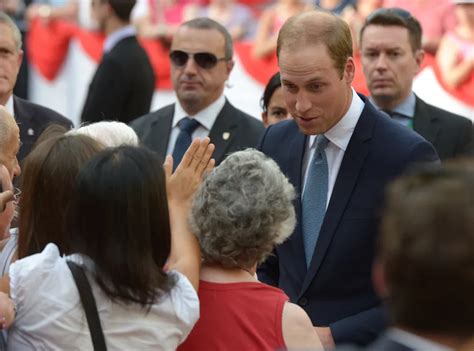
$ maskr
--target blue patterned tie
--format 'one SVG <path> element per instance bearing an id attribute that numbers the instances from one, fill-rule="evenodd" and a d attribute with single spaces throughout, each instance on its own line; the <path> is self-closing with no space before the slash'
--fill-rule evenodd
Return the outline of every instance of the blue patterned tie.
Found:
<path id="1" fill-rule="evenodd" d="M 328 166 L 325 149 L 329 141 L 323 134 L 317 136 L 314 154 L 310 164 L 305 187 L 302 199 L 302 228 L 304 247 L 307 266 L 309 267 L 316 245 L 319 235 L 321 226 L 325 215 L 328 189 Z"/>
<path id="2" fill-rule="evenodd" d="M 201 124 L 196 120 L 188 117 L 184 117 L 178 124 L 180 131 L 176 140 L 175 146 L 173 152 L 173 168 L 175 169 L 181 161 L 184 154 L 188 148 L 192 141 L 192 134 L 195 130 Z"/>

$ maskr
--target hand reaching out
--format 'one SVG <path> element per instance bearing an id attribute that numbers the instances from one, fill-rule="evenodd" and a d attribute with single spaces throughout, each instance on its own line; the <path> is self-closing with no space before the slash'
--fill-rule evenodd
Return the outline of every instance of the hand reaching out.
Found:
<path id="1" fill-rule="evenodd" d="M 211 158 L 213 152 L 215 148 L 208 137 L 203 139 L 195 139 L 190 146 L 184 155 L 181 162 L 172 174 L 173 164 L 173 159 L 169 154 L 165 161 L 164 166 L 167 183 L 167 189 L 168 201 L 172 201 L 178 203 L 187 205 L 190 201 L 192 196 L 199 186 L 202 180 L 204 173 L 212 170 L 215 164 L 215 160 Z"/>

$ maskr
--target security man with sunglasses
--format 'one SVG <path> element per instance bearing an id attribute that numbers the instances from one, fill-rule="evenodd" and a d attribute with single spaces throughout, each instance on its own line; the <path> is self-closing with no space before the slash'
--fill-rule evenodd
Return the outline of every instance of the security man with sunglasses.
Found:
<path id="1" fill-rule="evenodd" d="M 178 29 L 172 41 L 170 56 L 171 64 L 171 76 L 178 101 L 135 120 L 131 125 L 145 145 L 159 154 L 163 158 L 169 154 L 173 155 L 175 166 L 179 163 L 185 151 L 193 138 L 209 136 L 215 147 L 213 157 L 218 165 L 230 152 L 250 147 L 255 147 L 264 130 L 263 123 L 231 105 L 223 93 L 225 84 L 234 65 L 233 58 L 233 46 L 231 37 L 227 30 L 218 23 L 208 18 L 197 18 L 182 24 Z"/>

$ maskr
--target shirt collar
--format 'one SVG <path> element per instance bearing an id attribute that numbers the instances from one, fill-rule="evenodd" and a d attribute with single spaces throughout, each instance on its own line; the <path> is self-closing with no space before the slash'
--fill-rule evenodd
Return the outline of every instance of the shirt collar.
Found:
<path id="1" fill-rule="evenodd" d="M 108 36 L 107 37 L 104 44 L 103 52 L 106 53 L 110 52 L 115 46 L 118 42 L 125 38 L 133 36 L 136 34 L 135 28 L 131 25 L 128 25 L 124 27 L 115 31 Z"/>
<path id="2" fill-rule="evenodd" d="M 392 112 L 395 112 L 403 116 L 405 116 L 409 118 L 414 118 L 416 101 L 416 97 L 412 90 L 408 96 L 408 97 L 392 110 Z M 379 110 L 381 110 L 381 109 L 376 103 L 372 97 L 369 97 L 370 102 Z"/>
<path id="3" fill-rule="evenodd" d="M 4 106 L 8 113 L 12 116 L 14 116 L 14 106 L 13 95 L 10 95 L 10 96 L 5 105 Z"/>
<path id="4" fill-rule="evenodd" d="M 446 346 L 432 341 L 422 337 L 406 331 L 402 330 L 398 328 L 390 328 L 387 333 L 391 339 L 396 341 L 401 344 L 405 345 L 415 350 L 445 351 L 449 351 L 453 349 Z"/>
<path id="5" fill-rule="evenodd" d="M 185 112 L 179 101 L 176 102 L 172 125 L 172 128 L 176 127 L 181 120 L 186 117 L 191 117 L 196 120 L 204 127 L 210 131 L 218 115 L 224 106 L 226 101 L 225 95 L 221 95 L 221 96 L 207 107 L 196 114 L 192 116 Z"/>
<path id="6" fill-rule="evenodd" d="M 328 140 L 344 151 L 346 151 L 349 142 L 351 138 L 356 125 L 363 110 L 365 105 L 363 101 L 358 95 L 352 87 L 352 99 L 351 104 L 346 114 L 342 117 L 340 121 L 330 129 L 324 133 Z M 315 143 L 316 135 L 310 135 L 310 141 L 311 148 L 315 147 Z"/>

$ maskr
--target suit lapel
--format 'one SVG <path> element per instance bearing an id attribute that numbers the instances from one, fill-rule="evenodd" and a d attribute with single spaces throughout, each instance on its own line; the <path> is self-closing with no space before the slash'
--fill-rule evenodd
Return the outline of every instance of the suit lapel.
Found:
<path id="1" fill-rule="evenodd" d="M 305 256 L 297 253 L 304 252 L 304 248 L 301 224 L 301 207 L 302 179 L 302 169 L 307 137 L 299 131 L 297 131 L 292 138 L 287 149 L 288 154 L 286 159 L 290 160 L 287 170 L 284 170 L 295 189 L 297 195 L 294 201 L 295 213 L 297 220 L 296 226 L 293 235 L 291 235 L 289 239 L 282 244 L 282 247 L 286 246 L 290 246 L 291 250 L 281 250 L 282 253 L 289 252 L 291 256 L 280 261 L 287 262 L 295 267 L 297 272 L 302 272 L 304 277 L 307 269 Z M 296 123 L 295 128 L 297 129 Z"/>
<path id="2" fill-rule="evenodd" d="M 426 104 L 416 96 L 415 113 L 413 124 L 413 128 L 417 133 L 421 135 L 432 144 L 435 145 L 437 137 L 439 130 L 439 126 L 436 122 L 437 117 L 429 113 L 426 108 Z"/>
<path id="3" fill-rule="evenodd" d="M 372 135 L 377 116 L 375 109 L 371 104 L 364 100 L 365 106 L 350 140 L 342 161 L 322 226 L 310 266 L 306 275 L 300 295 L 304 294 L 307 289 L 320 268 L 338 226 L 342 218 L 353 189 L 356 185 L 359 173 L 369 150 L 370 143 L 368 142 Z"/>
<path id="4" fill-rule="evenodd" d="M 226 100 L 226 101 L 224 106 L 218 115 L 210 131 L 209 136 L 211 142 L 215 145 L 215 149 L 213 157 L 216 161 L 216 164 L 219 164 L 224 158 L 232 142 L 236 135 L 239 126 L 238 121 L 235 116 L 235 112 L 231 104 Z"/>
<path id="5" fill-rule="evenodd" d="M 150 129 L 150 135 L 154 137 L 149 138 L 149 145 L 151 149 L 156 151 L 163 160 L 166 156 L 171 130 L 174 112 L 174 103 L 164 110 L 157 112 L 156 120 L 151 124 Z"/>

